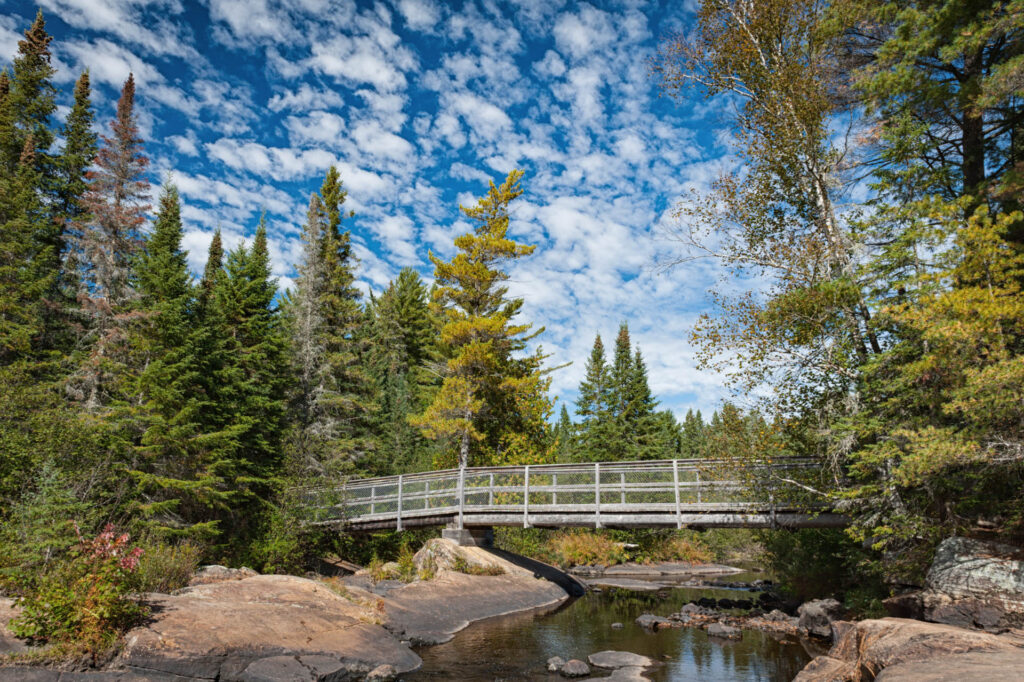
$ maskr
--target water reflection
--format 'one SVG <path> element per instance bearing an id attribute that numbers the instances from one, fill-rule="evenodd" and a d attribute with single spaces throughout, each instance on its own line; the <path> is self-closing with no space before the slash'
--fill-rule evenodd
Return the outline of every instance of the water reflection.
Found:
<path id="1" fill-rule="evenodd" d="M 418 650 L 425 663 L 421 670 L 404 678 L 412 682 L 431 680 L 460 680 L 483 682 L 502 680 L 555 680 L 561 678 L 546 671 L 545 662 L 552 655 L 585 660 L 589 654 L 606 649 L 623 650 L 645 655 L 663 663 L 647 673 L 655 681 L 688 680 L 743 682 L 752 681 L 780 682 L 791 680 L 811 658 L 800 643 L 759 632 L 745 631 L 741 642 L 710 639 L 702 629 L 670 629 L 648 634 L 632 621 L 643 612 L 666 615 L 679 609 L 685 603 L 700 596 L 740 598 L 750 595 L 733 590 L 684 588 L 668 590 L 658 594 L 610 590 L 597 594 L 588 594 L 549 614 L 517 614 L 473 624 L 448 643 Z M 622 622 L 623 629 L 612 629 L 611 623 Z"/>

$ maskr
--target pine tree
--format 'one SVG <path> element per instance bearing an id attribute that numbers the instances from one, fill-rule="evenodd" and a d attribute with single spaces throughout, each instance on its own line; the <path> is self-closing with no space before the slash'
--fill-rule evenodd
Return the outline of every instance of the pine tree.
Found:
<path id="1" fill-rule="evenodd" d="M 504 283 L 509 275 L 499 268 L 502 263 L 529 255 L 536 248 L 507 239 L 510 203 L 523 193 L 519 185 L 522 171 L 512 170 L 500 188 L 491 183 L 489 192 L 472 207 L 460 207 L 465 217 L 477 224 L 474 230 L 455 239 L 459 253 L 448 263 L 430 253 L 438 285 L 433 294 L 433 305 L 444 321 L 440 339 L 451 351 L 441 389 L 426 412 L 415 420 L 429 438 L 438 440 L 448 448 L 444 462 L 465 466 L 475 462 L 504 463 L 538 462 L 548 460 L 546 419 L 552 408 L 546 394 L 548 382 L 541 374 L 542 354 L 517 359 L 514 355 L 542 330 L 528 334 L 532 325 L 512 323 L 524 303 L 521 299 L 509 298 Z"/>
<path id="2" fill-rule="evenodd" d="M 577 458 L 581 461 L 601 461 L 607 458 L 607 448 L 612 429 L 612 392 L 610 369 L 606 363 L 604 347 L 599 333 L 595 338 L 590 356 L 585 367 L 585 377 L 579 388 L 576 413 L 581 418 L 577 430 Z"/>
<path id="3" fill-rule="evenodd" d="M 75 226 L 81 232 L 80 248 L 85 266 L 85 292 L 82 298 L 90 336 L 91 353 L 69 385 L 69 391 L 89 409 L 95 409 L 109 400 L 116 388 L 110 384 L 122 372 L 125 330 L 133 318 L 131 304 L 136 297 L 132 273 L 132 265 L 142 247 L 141 229 L 149 206 L 146 202 L 150 185 L 144 173 L 149 161 L 142 155 L 142 141 L 138 135 L 134 106 L 135 89 L 133 76 L 129 75 L 118 102 L 116 119 L 111 123 L 112 137 L 103 136 L 104 143 L 96 159 L 96 169 L 87 174 L 89 186 L 81 202 L 86 214 Z"/>

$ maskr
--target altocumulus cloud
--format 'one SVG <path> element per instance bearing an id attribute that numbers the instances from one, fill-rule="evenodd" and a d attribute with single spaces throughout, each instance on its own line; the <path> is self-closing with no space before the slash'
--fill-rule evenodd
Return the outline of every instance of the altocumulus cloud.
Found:
<path id="1" fill-rule="evenodd" d="M 516 208 L 511 228 L 516 237 L 539 245 L 535 255 L 512 266 L 510 291 L 525 298 L 524 317 L 548 330 L 538 339 L 554 363 L 575 362 L 554 375 L 554 392 L 571 402 L 595 333 L 611 342 L 621 321 L 627 320 L 649 366 L 653 385 L 665 405 L 680 414 L 690 407 L 711 410 L 724 395 L 719 378 L 697 370 L 687 334 L 697 316 L 710 305 L 705 291 L 721 274 L 700 262 L 660 272 L 655 264 L 676 249 L 663 235 L 675 203 L 692 189 L 702 189 L 733 163 L 713 108 L 699 101 L 681 105 L 660 97 L 646 66 L 661 34 L 688 26 L 687 3 L 552 3 L 546 0 L 438 2 L 422 0 L 311 2 L 219 0 L 197 3 L 174 0 L 41 0 L 54 40 L 58 82 L 68 85 L 84 67 L 93 73 L 99 121 L 109 121 L 119 85 L 131 70 L 139 82 L 138 102 L 156 184 L 170 174 L 184 195 L 190 266 L 201 269 L 212 231 L 220 226 L 229 245 L 250 238 L 261 212 L 268 216 L 274 272 L 283 286 L 290 285 L 306 203 L 329 164 L 337 164 L 349 192 L 362 289 L 379 290 L 404 266 L 416 267 L 429 279 L 428 251 L 450 256 L 453 237 L 471 227 L 459 217 L 458 204 L 485 192 L 487 178 L 499 182 L 512 166 L 525 169 L 525 195 Z M 35 3 L 2 0 L 0 47 L 9 56 L 35 11 Z"/>

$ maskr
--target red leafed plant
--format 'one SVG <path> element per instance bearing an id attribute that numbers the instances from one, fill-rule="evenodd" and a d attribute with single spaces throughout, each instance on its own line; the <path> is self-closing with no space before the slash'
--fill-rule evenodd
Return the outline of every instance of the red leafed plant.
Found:
<path id="1" fill-rule="evenodd" d="M 85 651 L 95 656 L 109 650 L 121 633 L 139 621 L 146 611 L 131 594 L 131 574 L 137 570 L 142 552 L 140 547 L 131 547 L 128 533 L 117 533 L 112 524 L 107 524 L 97 536 L 88 539 L 78 531 L 79 541 L 64 560 L 40 580 L 35 589 L 18 600 L 23 612 L 11 624 L 11 629 L 17 636 L 54 644 L 63 649 Z"/>

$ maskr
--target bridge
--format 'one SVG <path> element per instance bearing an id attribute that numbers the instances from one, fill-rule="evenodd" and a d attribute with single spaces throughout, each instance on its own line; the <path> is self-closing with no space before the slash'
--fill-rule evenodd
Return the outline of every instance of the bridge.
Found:
<path id="1" fill-rule="evenodd" d="M 304 495 L 311 523 L 359 532 L 443 525 L 449 527 L 445 534 L 469 542 L 469 535 L 479 536 L 479 530 L 502 526 L 553 528 L 578 527 L 603 528 L 817 528 L 846 526 L 848 518 L 807 497 L 819 465 L 808 459 L 788 459 L 771 462 L 725 462 L 718 460 L 677 460 L 462 468 L 347 481 L 341 486 L 306 489 Z"/>

